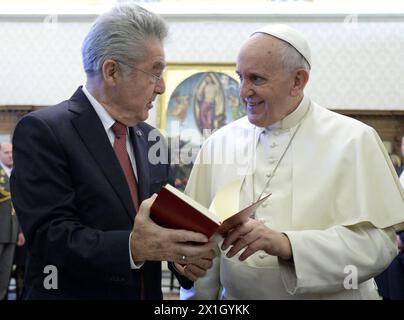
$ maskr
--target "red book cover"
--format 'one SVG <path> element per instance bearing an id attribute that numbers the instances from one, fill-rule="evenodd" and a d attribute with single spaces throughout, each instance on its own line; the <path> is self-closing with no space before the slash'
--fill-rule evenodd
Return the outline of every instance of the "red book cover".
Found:
<path id="1" fill-rule="evenodd" d="M 239 224 L 247 220 L 260 204 L 270 196 L 268 195 L 250 206 L 236 213 L 229 218 L 221 222 L 217 216 L 188 196 L 170 185 L 166 185 L 160 191 L 151 208 L 151 218 L 159 225 L 166 228 L 188 230 L 202 233 L 210 237 L 217 232 L 221 233 L 222 235 Z"/>

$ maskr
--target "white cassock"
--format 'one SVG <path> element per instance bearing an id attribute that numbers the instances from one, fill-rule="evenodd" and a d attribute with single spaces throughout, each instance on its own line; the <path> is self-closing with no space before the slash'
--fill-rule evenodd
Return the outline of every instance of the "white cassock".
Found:
<path id="1" fill-rule="evenodd" d="M 267 128 L 258 128 L 251 124 L 246 117 L 229 124 L 211 136 L 204 144 L 193 168 L 186 190 L 189 195 L 208 208 L 215 197 L 229 184 L 240 185 L 232 201 L 242 208 L 257 200 L 260 194 L 272 193 L 268 200 L 257 210 L 255 218 L 263 222 L 267 227 L 286 233 L 290 240 L 293 253 L 293 262 L 285 262 L 260 250 L 241 263 L 238 259 L 240 253 L 229 260 L 218 247 L 219 254 L 205 276 L 199 279 L 189 292 L 181 288 L 181 298 L 208 299 L 375 299 L 379 298 L 373 277 L 383 271 L 397 254 L 394 232 L 403 229 L 404 213 L 404 193 L 381 141 L 374 129 L 358 121 L 332 112 L 315 104 L 306 96 L 296 110 L 279 122 Z M 278 164 L 275 174 L 265 189 L 265 183 Z"/>

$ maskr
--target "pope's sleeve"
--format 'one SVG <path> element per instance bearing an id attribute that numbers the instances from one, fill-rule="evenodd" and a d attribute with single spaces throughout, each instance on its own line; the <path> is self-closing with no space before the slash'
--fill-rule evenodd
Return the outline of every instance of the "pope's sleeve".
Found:
<path id="1" fill-rule="evenodd" d="M 393 228 L 379 229 L 368 223 L 363 223 L 351 226 L 337 226 L 324 230 L 285 231 L 291 242 L 294 263 L 287 262 L 279 259 L 282 279 L 287 291 L 291 294 L 336 292 L 344 289 L 344 281 L 352 270 L 357 271 L 358 283 L 364 282 L 382 272 L 390 263 L 397 254 L 395 242 L 395 233 Z"/>

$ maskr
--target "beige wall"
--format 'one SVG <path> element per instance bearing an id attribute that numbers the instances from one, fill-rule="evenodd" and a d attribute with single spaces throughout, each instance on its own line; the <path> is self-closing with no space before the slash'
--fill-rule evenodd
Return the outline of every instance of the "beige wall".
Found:
<path id="1" fill-rule="evenodd" d="M 261 16 L 245 18 L 238 16 L 202 17 L 195 16 L 191 18 L 172 17 L 167 19 L 172 30 L 166 46 L 168 62 L 235 62 L 238 48 L 253 30 L 270 22 L 285 22 L 303 31 L 312 46 L 313 68 L 308 91 L 317 102 L 329 108 L 352 109 L 383 109 L 404 110 L 404 81 L 402 76 L 404 69 L 404 15 L 395 16 L 360 16 L 349 19 L 343 16 L 324 16 L 288 17 Z M 82 71 L 80 51 L 82 41 L 95 17 L 91 16 L 73 17 L 6 17 L 0 15 L 0 62 L 1 66 L 0 81 L 0 105 L 13 104 L 47 105 L 56 103 L 69 97 L 78 85 L 86 81 Z M 149 122 L 154 123 L 154 113 Z"/>

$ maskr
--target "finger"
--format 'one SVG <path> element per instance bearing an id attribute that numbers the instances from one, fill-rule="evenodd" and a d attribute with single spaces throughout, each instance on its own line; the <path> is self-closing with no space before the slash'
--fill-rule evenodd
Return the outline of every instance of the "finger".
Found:
<path id="1" fill-rule="evenodd" d="M 206 270 L 211 268 L 213 263 L 212 260 L 208 259 L 201 259 L 199 260 L 198 260 L 193 263 L 192 264 L 200 268 L 201 269 Z"/>
<path id="2" fill-rule="evenodd" d="M 185 265 L 182 265 L 179 263 L 174 262 L 174 266 L 176 270 L 177 270 L 179 274 L 184 275 L 185 275 Z"/>
<path id="3" fill-rule="evenodd" d="M 240 237 L 234 244 L 228 252 L 227 252 L 226 256 L 229 258 L 233 257 L 236 254 L 243 249 L 249 245 L 249 243 L 246 239 L 245 237 Z"/>
<path id="4" fill-rule="evenodd" d="M 157 197 L 157 194 L 153 194 L 150 198 L 144 200 L 141 204 L 139 210 L 139 214 L 144 215 L 150 215 L 150 209 L 152 205 Z"/>
<path id="5" fill-rule="evenodd" d="M 231 231 L 237 229 L 241 224 L 234 225 L 229 225 L 223 224 L 225 225 L 221 225 L 218 231 L 222 237 L 226 237 Z"/>
<path id="6" fill-rule="evenodd" d="M 225 250 L 242 236 L 249 232 L 251 230 L 250 227 L 249 227 L 245 225 L 241 225 L 241 226 L 231 231 L 225 239 L 222 245 L 222 250 Z"/>
<path id="7" fill-rule="evenodd" d="M 239 260 L 242 261 L 246 260 L 247 258 L 256 252 L 260 250 L 261 250 L 261 248 L 258 244 L 258 242 L 252 242 L 254 243 L 250 243 L 241 255 L 240 254 Z"/>
<path id="8" fill-rule="evenodd" d="M 213 243 L 208 243 L 200 246 L 199 245 L 197 249 L 200 250 L 201 253 L 197 255 L 204 259 L 212 259 L 217 255 L 218 249 L 217 243 Z M 194 245 L 193 250 L 195 247 Z"/>
<path id="9" fill-rule="evenodd" d="M 199 233 L 191 231 L 183 230 L 174 230 L 170 229 L 172 240 L 178 242 L 191 242 L 204 243 L 208 243 L 209 240 L 205 234 Z"/>
<path id="10" fill-rule="evenodd" d="M 193 263 L 198 260 L 202 259 L 206 259 L 211 260 L 216 256 L 216 251 L 209 246 L 203 245 L 187 245 L 185 243 L 180 251 L 186 258 L 186 262 L 188 263 L 192 262 Z M 181 257 L 182 259 L 182 254 Z"/>
<path id="11" fill-rule="evenodd" d="M 188 264 L 184 269 L 184 275 L 188 278 L 193 281 L 195 281 L 206 274 L 206 270 L 202 269 L 197 266 L 193 264 Z"/>
<path id="12" fill-rule="evenodd" d="M 185 266 L 188 262 L 189 264 L 190 260 L 189 257 L 184 254 L 178 254 L 180 255 L 175 255 L 172 260 L 172 262 L 179 264 L 183 266 Z"/>

